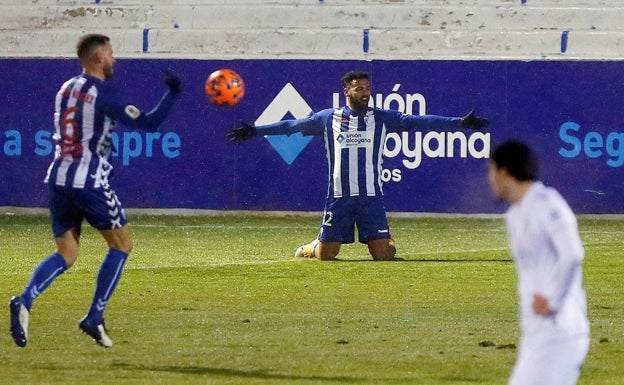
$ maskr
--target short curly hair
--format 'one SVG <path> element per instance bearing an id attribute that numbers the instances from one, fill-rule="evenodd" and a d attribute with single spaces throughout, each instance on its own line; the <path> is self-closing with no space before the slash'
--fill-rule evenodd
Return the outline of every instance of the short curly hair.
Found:
<path id="1" fill-rule="evenodd" d="M 369 80 L 369 73 L 364 71 L 349 71 L 344 75 L 342 76 L 341 81 L 343 88 L 347 88 L 353 80 L 365 79 Z"/>

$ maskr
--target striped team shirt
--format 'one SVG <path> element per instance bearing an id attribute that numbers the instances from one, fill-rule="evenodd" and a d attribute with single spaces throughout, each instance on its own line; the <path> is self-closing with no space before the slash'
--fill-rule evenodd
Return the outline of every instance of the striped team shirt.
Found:
<path id="1" fill-rule="evenodd" d="M 108 83 L 90 75 L 82 74 L 65 82 L 56 95 L 55 102 L 54 127 L 55 157 L 48 169 L 44 182 L 70 188 L 95 188 L 108 186 L 108 179 L 113 167 L 108 161 L 113 150 L 112 133 L 117 121 L 134 128 L 140 128 L 150 131 L 155 131 L 160 123 L 164 120 L 173 103 L 174 95 L 168 91 L 152 111 L 145 113 L 125 100 L 115 88 Z"/>
<path id="2" fill-rule="evenodd" d="M 425 115 L 420 116 L 405 114 L 395 110 L 387 110 L 369 107 L 366 111 L 356 112 L 346 106 L 339 108 L 322 110 L 303 119 L 281 121 L 276 123 L 256 127 L 258 135 L 288 135 L 295 132 L 300 132 L 304 135 L 324 136 L 329 178 L 328 189 L 328 197 L 338 198 L 352 196 L 383 196 L 383 183 L 381 177 L 384 147 L 387 133 L 414 130 L 446 130 L 460 127 L 460 118 Z"/>

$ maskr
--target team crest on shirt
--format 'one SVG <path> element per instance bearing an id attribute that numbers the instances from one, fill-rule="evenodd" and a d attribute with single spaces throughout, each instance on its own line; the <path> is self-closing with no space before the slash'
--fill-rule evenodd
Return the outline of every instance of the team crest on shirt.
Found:
<path id="1" fill-rule="evenodd" d="M 133 105 L 127 105 L 124 110 L 124 111 L 128 117 L 129 117 L 132 119 L 137 119 L 141 114 L 141 113 L 140 109 Z"/>

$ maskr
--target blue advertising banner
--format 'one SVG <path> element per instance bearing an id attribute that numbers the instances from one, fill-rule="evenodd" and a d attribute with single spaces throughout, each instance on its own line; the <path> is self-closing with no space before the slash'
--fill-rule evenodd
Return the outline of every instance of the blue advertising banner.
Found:
<path id="1" fill-rule="evenodd" d="M 135 132 L 118 125 L 114 138 L 116 151 L 112 161 L 114 168 L 111 183 L 127 208 L 188 208 L 192 209 L 321 211 L 327 187 L 327 168 L 323 138 L 296 135 L 253 139 L 237 145 L 228 142 L 224 134 L 243 120 L 263 124 L 289 118 L 301 118 L 313 111 L 345 104 L 339 78 L 352 68 L 370 71 L 374 105 L 419 114 L 461 116 L 475 106 L 479 115 L 490 118 L 491 126 L 488 131 L 414 132 L 387 136 L 383 177 L 387 210 L 395 212 L 500 213 L 505 207 L 493 199 L 487 183 L 487 156 L 494 145 L 511 137 L 524 140 L 534 147 L 541 161 L 541 180 L 559 189 L 577 213 L 623 213 L 624 118 L 620 104 L 624 97 L 624 73 L 621 62 L 521 61 L 342 61 L 315 60 L 228 60 L 118 59 L 114 80 L 137 106 L 146 110 L 155 105 L 164 91 L 163 72 L 170 68 L 182 75 L 185 91 L 158 133 Z M 54 96 L 63 82 L 81 71 L 77 59 L 0 59 L 0 206 L 46 207 L 46 187 L 42 182 L 54 151 L 52 140 Z M 204 92 L 205 79 L 214 69 L 233 68 L 246 81 L 246 96 L 235 107 L 219 107 L 209 104 Z"/>

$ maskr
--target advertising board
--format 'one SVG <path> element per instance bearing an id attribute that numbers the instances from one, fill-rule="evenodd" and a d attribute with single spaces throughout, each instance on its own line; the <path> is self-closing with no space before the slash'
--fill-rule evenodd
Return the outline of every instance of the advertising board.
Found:
<path id="1" fill-rule="evenodd" d="M 163 72 L 171 68 L 183 77 L 184 90 L 173 111 L 157 133 L 136 132 L 119 125 L 115 130 L 112 185 L 127 208 L 169 208 L 235 210 L 321 211 L 327 187 L 327 168 L 323 138 L 294 135 L 253 139 L 237 145 L 226 141 L 226 132 L 244 121 L 260 124 L 306 116 L 309 112 L 345 104 L 339 77 L 349 70 L 358 69 L 370 72 L 374 106 L 396 109 L 409 113 L 461 116 L 474 107 L 479 115 L 490 119 L 490 129 L 482 133 L 460 129 L 447 132 L 411 132 L 387 136 L 383 176 L 386 207 L 390 212 L 479 213 L 500 213 L 505 206 L 493 199 L 487 184 L 487 157 L 494 145 L 512 137 L 528 142 L 535 149 L 540 160 L 540 179 L 558 189 L 578 213 L 613 214 L 624 213 L 623 195 L 624 135 L 623 123 L 624 75 L 621 62 L 597 61 L 394 61 L 252 60 L 118 59 L 114 81 L 137 106 L 147 111 L 156 104 L 164 91 Z M 2 59 L 0 109 L 0 206 L 46 207 L 46 187 L 42 182 L 55 150 L 52 140 L 54 96 L 63 82 L 81 71 L 77 59 Z M 218 68 L 234 68 L 246 81 L 246 96 L 235 107 L 219 107 L 209 104 L 204 92 L 205 78 Z"/>

